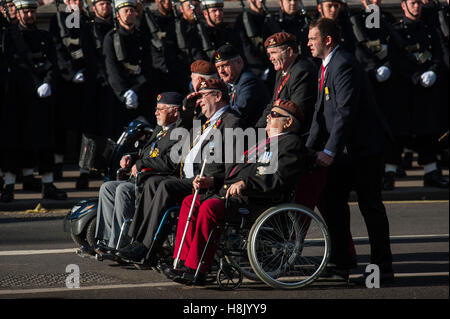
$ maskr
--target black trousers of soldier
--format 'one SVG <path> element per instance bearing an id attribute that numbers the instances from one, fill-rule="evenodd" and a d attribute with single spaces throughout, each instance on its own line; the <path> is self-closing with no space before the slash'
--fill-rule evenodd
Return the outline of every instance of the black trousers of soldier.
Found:
<path id="1" fill-rule="evenodd" d="M 42 175 L 46 173 L 53 172 L 54 160 L 54 154 L 52 149 L 27 150 L 9 149 L 5 149 L 3 153 L 3 161 L 2 168 L 4 172 L 11 172 L 17 174 L 24 168 L 33 168 L 37 167 L 40 175 Z"/>

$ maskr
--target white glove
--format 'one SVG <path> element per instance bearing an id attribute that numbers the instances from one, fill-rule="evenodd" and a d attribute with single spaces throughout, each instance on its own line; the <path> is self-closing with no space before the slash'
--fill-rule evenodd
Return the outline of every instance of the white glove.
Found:
<path id="1" fill-rule="evenodd" d="M 37 89 L 37 93 L 40 98 L 44 98 L 48 97 L 52 94 L 50 85 L 48 83 L 44 83 Z"/>
<path id="2" fill-rule="evenodd" d="M 421 85 L 424 87 L 428 87 L 432 86 L 435 82 L 437 77 L 434 71 L 427 71 L 422 74 L 420 78 Z"/>
<path id="3" fill-rule="evenodd" d="M 129 90 L 125 92 L 123 96 L 125 98 L 125 102 L 127 109 L 136 109 L 138 106 L 138 98 L 136 94 L 133 90 Z"/>
<path id="4" fill-rule="evenodd" d="M 75 75 L 72 80 L 73 82 L 79 84 L 79 83 L 83 83 L 84 81 L 84 75 L 82 71 L 78 71 Z"/>
<path id="5" fill-rule="evenodd" d="M 376 72 L 376 78 L 378 81 L 379 82 L 384 82 L 388 80 L 391 74 L 391 70 L 387 67 L 386 66 L 382 66 L 378 68 Z"/>

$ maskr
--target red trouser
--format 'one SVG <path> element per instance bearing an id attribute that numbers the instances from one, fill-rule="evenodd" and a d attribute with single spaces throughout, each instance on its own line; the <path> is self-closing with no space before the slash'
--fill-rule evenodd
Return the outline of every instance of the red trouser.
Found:
<path id="1" fill-rule="evenodd" d="M 185 266 L 193 269 L 197 268 L 200 261 L 210 233 L 219 223 L 225 216 L 225 207 L 224 202 L 219 199 L 208 199 L 201 203 L 197 198 L 192 214 L 190 224 L 187 230 L 185 239 L 180 256 L 180 260 L 185 261 Z M 181 242 L 192 203 L 194 195 L 190 195 L 184 199 L 180 210 L 174 254 L 174 258 L 176 258 Z M 204 263 L 200 269 L 203 274 L 209 271 L 217 249 L 215 242 L 219 239 L 222 231 L 216 230 L 213 235 L 207 251 L 203 259 Z"/>
<path id="2" fill-rule="evenodd" d="M 318 209 L 326 223 L 328 219 L 328 213 L 326 209 L 325 204 L 323 201 L 322 192 L 326 185 L 326 181 L 327 169 L 323 167 L 317 168 L 303 176 L 301 178 L 296 188 L 295 197 L 295 202 L 302 205 L 307 207 L 314 211 L 315 207 L 319 208 Z M 349 248 L 349 255 L 356 256 L 356 252 L 353 240 L 350 233 Z"/>

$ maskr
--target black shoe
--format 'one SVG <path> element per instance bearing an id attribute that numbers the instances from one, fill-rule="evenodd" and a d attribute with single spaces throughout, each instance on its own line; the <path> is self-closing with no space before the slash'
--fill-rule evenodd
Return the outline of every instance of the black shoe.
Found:
<path id="1" fill-rule="evenodd" d="M 185 271 L 187 271 L 188 270 L 184 267 L 175 269 L 171 266 L 164 263 L 158 263 L 156 267 L 158 271 L 162 274 L 167 278 L 171 280 L 173 280 L 178 277 L 181 277 Z"/>
<path id="2" fill-rule="evenodd" d="M 14 199 L 14 184 L 8 184 L 10 185 L 6 185 L 3 190 L 0 197 L 0 202 L 5 203 L 12 202 Z"/>
<path id="3" fill-rule="evenodd" d="M 63 167 L 63 163 L 56 163 L 55 165 L 54 163 L 53 173 L 53 177 L 55 181 L 60 180 L 62 180 L 63 176 L 62 177 Z"/>
<path id="4" fill-rule="evenodd" d="M 187 268 L 187 270 L 182 272 L 182 275 L 171 279 L 175 282 L 186 285 L 197 286 L 204 286 L 206 282 L 206 274 L 199 272 L 199 273 L 195 279 L 195 274 L 196 270 L 189 268 Z"/>
<path id="5" fill-rule="evenodd" d="M 321 272 L 320 278 L 326 278 L 327 280 L 334 281 L 343 281 L 348 283 L 349 279 L 349 269 L 345 269 L 337 268 L 336 266 L 332 265 L 327 265 L 322 273 Z"/>
<path id="6" fill-rule="evenodd" d="M 42 190 L 44 200 L 45 199 L 64 200 L 68 199 L 67 198 L 67 193 L 64 191 L 57 188 L 56 187 L 53 183 L 43 183 Z"/>
<path id="7" fill-rule="evenodd" d="M 87 173 L 81 173 L 79 177 L 76 182 L 76 189 L 81 190 L 88 189 L 89 187 L 89 174 Z"/>
<path id="8" fill-rule="evenodd" d="M 443 177 L 441 171 L 439 170 L 435 170 L 431 172 L 424 175 L 424 186 L 434 187 L 441 188 L 448 188 L 449 186 L 449 181 Z"/>
<path id="9" fill-rule="evenodd" d="M 385 190 L 390 191 L 395 189 L 395 177 L 396 173 L 394 172 L 388 171 L 390 172 L 385 172 L 384 177 L 383 186 L 383 190 Z"/>
<path id="10" fill-rule="evenodd" d="M 405 169 L 411 169 L 412 167 L 413 157 L 413 153 L 411 152 L 405 152 L 403 157 L 402 166 Z"/>
<path id="11" fill-rule="evenodd" d="M 407 176 L 405 169 L 401 167 L 398 167 L 396 170 L 395 177 L 400 178 L 408 177 Z"/>
<path id="12" fill-rule="evenodd" d="M 29 176 L 23 176 L 22 182 L 23 186 L 23 190 L 28 191 L 41 192 L 42 188 L 42 185 L 40 180 L 36 178 L 32 175 L 27 175 Z"/>
<path id="13" fill-rule="evenodd" d="M 133 243 L 123 248 L 118 250 L 116 254 L 119 257 L 127 261 L 135 262 L 139 262 L 143 260 L 148 250 L 148 248 L 143 244 L 136 241 L 133 242 Z"/>

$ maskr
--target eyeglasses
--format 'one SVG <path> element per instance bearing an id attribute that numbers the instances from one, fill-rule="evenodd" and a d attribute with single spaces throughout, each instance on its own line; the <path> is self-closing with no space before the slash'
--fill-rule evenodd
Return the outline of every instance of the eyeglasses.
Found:
<path id="1" fill-rule="evenodd" d="M 273 118 L 284 118 L 282 117 L 286 118 L 291 116 L 286 115 L 283 115 L 275 111 L 271 111 L 270 115 L 272 119 Z"/>

